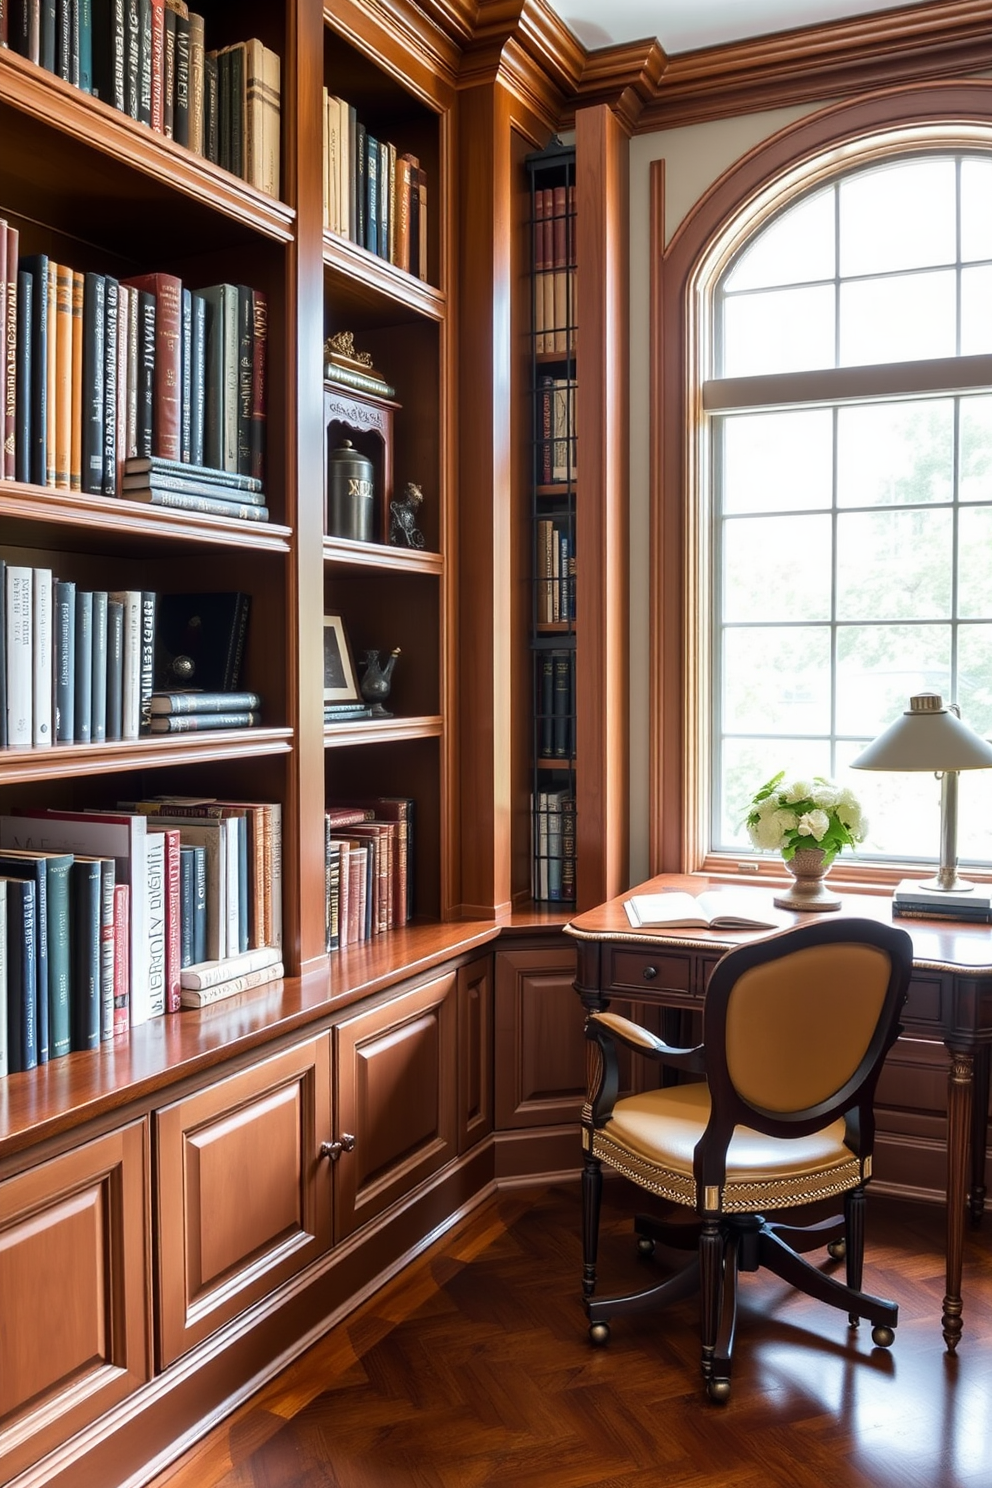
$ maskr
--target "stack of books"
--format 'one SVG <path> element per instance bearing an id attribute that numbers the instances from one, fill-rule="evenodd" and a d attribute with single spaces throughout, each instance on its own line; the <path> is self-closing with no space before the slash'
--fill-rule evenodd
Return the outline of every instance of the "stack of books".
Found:
<path id="1" fill-rule="evenodd" d="M 415 804 L 411 798 L 385 796 L 330 805 L 325 813 L 325 926 L 327 951 L 355 944 L 406 924 L 413 914 L 413 847 Z"/>
<path id="2" fill-rule="evenodd" d="M 574 903 L 576 895 L 575 861 L 576 806 L 572 786 L 549 790 L 541 790 L 532 796 L 532 896 L 536 901 Z"/>
<path id="3" fill-rule="evenodd" d="M 46 4 L 24 2 L 0 11 L 3 43 L 57 76 L 240 177 L 270 197 L 279 197 L 280 179 L 281 61 L 256 38 L 212 51 L 206 50 L 204 16 L 191 12 L 185 0 L 111 0 L 99 6 L 84 0 L 51 0 Z"/>
<path id="4" fill-rule="evenodd" d="M 394 144 L 377 138 L 358 118 L 355 107 L 324 88 L 324 227 L 418 277 L 427 280 L 428 248 L 427 177 L 416 155 L 398 152 Z"/>
<path id="5" fill-rule="evenodd" d="M 176 733 L 217 729 L 236 729 L 256 726 L 261 720 L 261 697 L 254 692 L 209 692 L 188 690 L 173 692 L 155 692 L 151 695 L 149 732 L 153 734 Z"/>
<path id="6" fill-rule="evenodd" d="M 248 521 L 265 522 L 269 517 L 260 479 L 207 467 L 155 457 L 126 459 L 120 495 L 125 499 Z"/>
<path id="7" fill-rule="evenodd" d="M 892 913 L 894 918 L 913 918 L 947 920 L 973 923 L 992 924 L 992 902 L 986 885 L 976 885 L 974 889 L 961 892 L 928 889 L 922 883 L 902 879 L 893 893 Z"/>
<path id="8" fill-rule="evenodd" d="M 109 274 L 77 271 L 42 254 L 20 255 L 18 230 L 0 220 L 0 272 L 3 276 L 4 372 L 10 416 L 4 435 L 3 476 L 53 489 L 127 498 L 252 521 L 267 520 L 263 486 L 266 418 L 267 302 L 265 294 L 244 285 L 218 284 L 191 291 L 174 274 L 153 272 L 122 281 Z"/>
<path id="9" fill-rule="evenodd" d="M 272 947 L 265 947 L 239 955 L 192 965 L 182 970 L 180 976 L 180 1005 L 183 1009 L 204 1007 L 246 991 L 269 984 L 284 977 L 284 967 L 279 949 Z"/>
<path id="10" fill-rule="evenodd" d="M 372 714 L 371 706 L 361 702 L 348 702 L 344 703 L 324 703 L 324 721 L 325 727 L 332 724 L 370 718 Z"/>

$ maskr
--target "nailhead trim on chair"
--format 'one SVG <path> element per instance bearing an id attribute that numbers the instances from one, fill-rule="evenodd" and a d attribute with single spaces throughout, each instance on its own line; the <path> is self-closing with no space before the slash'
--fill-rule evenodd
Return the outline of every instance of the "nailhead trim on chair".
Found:
<path id="1" fill-rule="evenodd" d="M 822 1174 L 805 1174 L 793 1178 L 729 1184 L 724 1189 L 722 1213 L 755 1212 L 767 1208 L 781 1208 L 831 1197 L 855 1187 L 862 1181 L 859 1161 L 853 1155 L 851 1160 Z M 697 1206 L 696 1185 L 692 1178 L 638 1159 L 625 1148 L 611 1141 L 604 1131 L 593 1131 L 590 1146 L 588 1129 L 583 1132 L 583 1144 L 594 1156 L 660 1197 L 693 1208 Z"/>

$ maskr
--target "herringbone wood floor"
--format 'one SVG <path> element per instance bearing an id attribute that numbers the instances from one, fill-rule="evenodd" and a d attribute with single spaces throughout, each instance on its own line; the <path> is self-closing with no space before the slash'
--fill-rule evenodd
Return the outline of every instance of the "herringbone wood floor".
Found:
<path id="1" fill-rule="evenodd" d="M 869 1196 L 866 1286 L 899 1302 L 900 1324 L 892 1352 L 872 1349 L 868 1326 L 850 1333 L 845 1315 L 798 1296 L 766 1274 L 745 1276 L 731 1400 L 723 1409 L 707 1402 L 699 1375 L 695 1304 L 691 1300 L 664 1314 L 616 1320 L 608 1349 L 590 1348 L 578 1296 L 580 1209 L 578 1183 L 497 1197 L 460 1225 L 156 1481 L 154 1488 L 621 1488 L 978 1488 L 992 1486 L 992 1215 L 966 1239 L 965 1334 L 956 1359 L 944 1354 L 939 1322 L 943 1283 L 943 1211 Z M 601 1291 L 639 1287 L 645 1265 L 635 1257 L 626 1188 L 607 1185 L 600 1270 Z"/>

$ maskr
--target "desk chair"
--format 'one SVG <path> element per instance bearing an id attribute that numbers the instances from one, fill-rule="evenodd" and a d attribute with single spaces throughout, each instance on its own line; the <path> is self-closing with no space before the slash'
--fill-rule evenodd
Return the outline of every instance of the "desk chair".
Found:
<path id="1" fill-rule="evenodd" d="M 765 1267 L 810 1296 L 849 1313 L 850 1326 L 867 1317 L 875 1345 L 890 1347 L 898 1319 L 897 1305 L 861 1291 L 864 1244 L 864 1187 L 871 1175 L 874 1134 L 873 1097 L 885 1055 L 897 1038 L 912 966 L 911 938 L 901 929 L 854 918 L 816 922 L 727 952 L 712 972 L 704 1003 L 702 1045 L 677 1050 L 626 1018 L 606 1012 L 591 1014 L 586 1027 L 593 1057 L 590 1098 L 583 1111 L 583 1287 L 592 1343 L 607 1343 L 610 1318 L 666 1305 L 700 1289 L 702 1366 L 710 1399 L 721 1403 L 729 1397 L 739 1273 Z M 635 1294 L 605 1298 L 594 1296 L 603 1162 L 654 1194 L 696 1213 L 694 1222 L 679 1224 L 639 1215 L 635 1221 L 640 1253 L 649 1257 L 656 1244 L 694 1252 L 688 1263 L 661 1282 Z M 617 1044 L 705 1079 L 618 1098 Z M 843 1214 L 805 1226 L 766 1218 L 766 1211 L 791 1210 L 843 1194 Z M 846 1257 L 846 1285 L 802 1259 L 802 1253 L 826 1246 L 834 1258 Z"/>

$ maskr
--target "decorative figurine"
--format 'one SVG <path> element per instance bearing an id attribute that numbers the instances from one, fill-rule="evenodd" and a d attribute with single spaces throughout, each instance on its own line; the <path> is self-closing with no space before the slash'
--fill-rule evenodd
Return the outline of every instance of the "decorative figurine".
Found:
<path id="1" fill-rule="evenodd" d="M 391 524 L 389 540 L 392 545 L 406 546 L 422 550 L 425 546 L 425 538 L 416 525 L 417 514 L 424 498 L 420 486 L 412 481 L 404 487 L 403 499 L 390 502 Z"/>
<path id="2" fill-rule="evenodd" d="M 363 652 L 359 663 L 365 670 L 360 682 L 360 689 L 362 696 L 371 706 L 371 716 L 375 718 L 389 718 L 394 716 L 382 706 L 383 700 L 389 696 L 392 673 L 397 659 L 401 653 L 401 649 L 397 646 L 390 654 L 384 667 L 380 665 L 378 650 L 371 649 Z"/>

